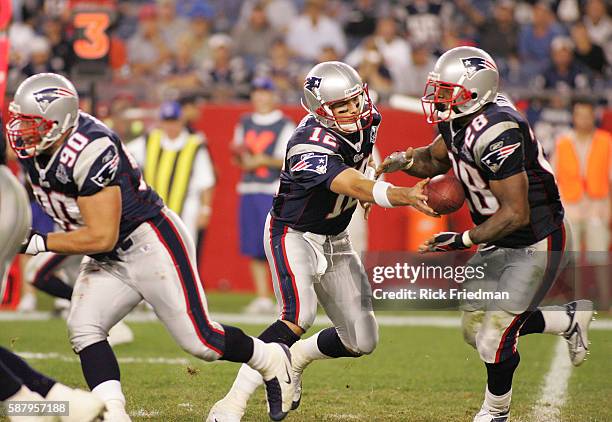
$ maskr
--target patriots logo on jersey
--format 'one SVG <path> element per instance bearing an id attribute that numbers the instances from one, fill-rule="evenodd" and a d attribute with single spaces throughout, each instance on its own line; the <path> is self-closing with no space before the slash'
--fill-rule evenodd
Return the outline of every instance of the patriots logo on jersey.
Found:
<path id="1" fill-rule="evenodd" d="M 309 171 L 314 172 L 320 174 L 325 174 L 327 170 L 328 159 L 328 155 L 322 154 L 309 153 L 301 155 L 300 160 L 291 167 L 291 172 L 304 171 Z"/>
<path id="2" fill-rule="evenodd" d="M 305 80 L 304 87 L 310 91 L 316 94 L 316 89 L 317 91 L 320 86 L 322 79 L 323 78 L 312 76 L 310 77 L 309 77 Z"/>
<path id="3" fill-rule="evenodd" d="M 500 169 L 506 159 L 515 151 L 520 147 L 521 143 L 517 141 L 517 143 L 509 145 L 496 149 L 485 156 L 480 161 L 492 170 L 495 173 Z M 495 144 L 491 147 L 496 147 L 497 145 Z"/>
<path id="4" fill-rule="evenodd" d="M 75 97 L 75 93 L 67 89 L 59 87 L 53 87 L 49 88 L 46 88 L 36 92 L 33 94 L 36 101 L 42 113 L 45 113 L 50 104 L 56 100 L 63 97 Z"/>
<path id="5" fill-rule="evenodd" d="M 471 79 L 478 71 L 487 69 L 492 70 L 497 70 L 495 65 L 491 62 L 483 58 L 477 57 L 470 57 L 461 59 L 462 62 L 465 68 L 468 79 Z"/>
<path id="6" fill-rule="evenodd" d="M 101 187 L 105 187 L 115 178 L 117 171 L 119 167 L 119 156 L 114 149 L 111 149 L 106 155 L 103 159 L 104 165 L 100 169 L 91 179 L 92 182 Z"/>

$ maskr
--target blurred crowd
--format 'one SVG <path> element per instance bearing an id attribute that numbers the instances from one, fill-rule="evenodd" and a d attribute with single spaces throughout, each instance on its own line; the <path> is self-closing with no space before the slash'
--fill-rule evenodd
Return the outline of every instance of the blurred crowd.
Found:
<path id="1" fill-rule="evenodd" d="M 500 67 L 506 88 L 600 91 L 611 86 L 612 22 L 605 0 L 494 1 L 476 0 L 193 0 L 121 1 L 111 2 L 111 42 L 110 65 L 114 82 L 129 81 L 131 85 L 155 83 L 158 90 L 169 89 L 199 93 L 206 98 L 218 101 L 248 98 L 249 81 L 258 76 L 270 76 L 281 89 L 283 102 L 298 101 L 304 72 L 315 62 L 338 59 L 357 67 L 381 100 L 386 100 L 391 93 L 421 94 L 426 76 L 440 53 L 458 45 L 476 45 L 490 52 Z M 70 41 L 74 34 L 70 16 L 79 2 L 51 0 L 13 0 L 15 12 L 10 32 L 12 63 L 10 79 L 15 82 L 36 72 L 48 70 L 70 74 L 75 62 Z M 147 89 L 141 95 L 160 94 Z"/>

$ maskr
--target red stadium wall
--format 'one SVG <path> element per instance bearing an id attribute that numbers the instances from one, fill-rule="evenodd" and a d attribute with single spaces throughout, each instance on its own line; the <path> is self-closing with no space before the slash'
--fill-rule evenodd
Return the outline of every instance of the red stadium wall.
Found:
<path id="1" fill-rule="evenodd" d="M 213 206 L 213 212 L 200 263 L 200 273 L 207 289 L 228 289 L 246 291 L 252 290 L 252 283 L 246 259 L 239 255 L 238 236 L 238 197 L 235 189 L 240 173 L 238 168 L 231 163 L 230 144 L 233 135 L 234 125 L 238 122 L 240 115 L 250 110 L 248 105 L 208 105 L 203 107 L 201 120 L 197 123 L 197 128 L 206 134 L 218 177 Z M 429 143 L 434 134 L 433 128 L 426 123 L 422 115 L 391 109 L 381 108 L 383 119 L 377 142 L 380 153 L 383 157 L 396 150 L 404 149 L 409 146 L 421 146 Z M 383 209 L 375 207 L 369 221 L 369 250 L 390 251 L 402 250 L 406 244 L 404 236 L 409 232 L 405 211 L 401 209 Z M 466 228 L 470 226 L 469 216 L 465 208 L 451 218 L 450 225 L 455 228 Z M 389 182 L 399 185 L 411 185 L 417 180 L 402 174 L 393 174 L 388 177 Z M 298 107 L 285 107 L 284 111 L 297 122 L 303 117 L 305 111 Z"/>

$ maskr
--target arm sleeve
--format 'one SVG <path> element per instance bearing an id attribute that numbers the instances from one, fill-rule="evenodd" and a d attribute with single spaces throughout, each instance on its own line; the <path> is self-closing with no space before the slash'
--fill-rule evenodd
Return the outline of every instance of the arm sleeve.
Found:
<path id="1" fill-rule="evenodd" d="M 94 140 L 80 153 L 74 167 L 74 180 L 78 188 L 78 196 L 90 196 L 97 193 L 107 186 L 118 185 L 117 175 L 120 164 L 120 157 L 116 145 L 107 137 Z"/>
<path id="2" fill-rule="evenodd" d="M 343 171 L 349 168 L 343 161 L 340 155 L 311 152 L 307 153 L 299 154 L 293 156 L 288 159 L 289 170 L 295 182 L 299 184 L 308 190 L 322 184 L 329 188 L 334 178 Z"/>

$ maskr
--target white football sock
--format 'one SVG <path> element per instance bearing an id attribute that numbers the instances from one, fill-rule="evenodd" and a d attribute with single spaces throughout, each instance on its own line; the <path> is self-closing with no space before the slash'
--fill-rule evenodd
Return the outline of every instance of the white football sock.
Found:
<path id="1" fill-rule="evenodd" d="M 226 395 L 222 400 L 237 413 L 244 414 L 249 399 L 259 386 L 263 384 L 263 379 L 260 373 L 251 368 L 246 364 L 242 364 L 240 369 L 232 386 Z"/>
<path id="2" fill-rule="evenodd" d="M 270 366 L 270 361 L 269 350 L 267 349 L 268 345 L 259 339 L 252 337 L 254 346 L 253 350 L 253 354 L 251 358 L 246 364 L 250 367 L 261 374 L 262 372 L 267 370 Z"/>
<path id="3" fill-rule="evenodd" d="M 540 308 L 545 322 L 544 333 L 546 333 L 558 335 L 566 332 L 569 328 L 571 321 L 570 317 L 567 315 L 565 307 L 561 306 L 549 306 Z"/>
<path id="4" fill-rule="evenodd" d="M 317 342 L 318 337 L 321 331 L 308 338 L 297 341 L 290 349 L 292 356 L 292 365 L 295 369 L 302 370 L 314 360 L 325 359 L 329 359 L 332 358 L 322 353 L 319 349 Z"/>
<path id="5" fill-rule="evenodd" d="M 512 393 L 512 388 L 508 392 L 501 396 L 497 396 L 493 394 L 489 391 L 487 385 L 485 392 L 485 399 L 483 404 L 483 408 L 493 415 L 501 414 L 508 411 L 510 406 Z"/>
<path id="6" fill-rule="evenodd" d="M 124 408 L 126 402 L 125 397 L 122 391 L 120 382 L 116 380 L 109 380 L 100 384 L 93 389 L 92 388 L 92 393 L 101 399 L 107 406 L 116 407 L 120 405 Z"/>

